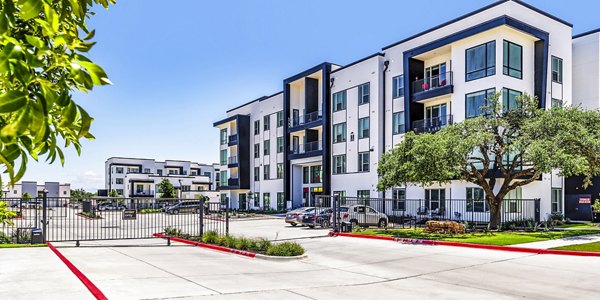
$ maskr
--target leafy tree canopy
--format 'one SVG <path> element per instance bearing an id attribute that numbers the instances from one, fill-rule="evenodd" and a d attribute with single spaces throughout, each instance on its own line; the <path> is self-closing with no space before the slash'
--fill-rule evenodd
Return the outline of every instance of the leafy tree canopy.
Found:
<path id="1" fill-rule="evenodd" d="M 516 98 L 516 108 L 505 111 L 499 93 L 487 99 L 488 105 L 482 108 L 483 115 L 450 125 L 435 133 L 416 134 L 412 132 L 406 133 L 403 141 L 387 153 L 383 155 L 378 167 L 379 180 L 377 189 L 382 190 L 407 184 L 430 185 L 436 183 L 446 183 L 452 180 L 461 180 L 473 183 L 481 187 L 485 192 L 492 216 L 491 224 L 494 228 L 499 220 L 500 206 L 504 198 L 510 191 L 539 179 L 542 174 L 557 170 L 564 176 L 584 175 L 586 185 L 590 183 L 592 177 L 600 174 L 600 112 L 595 110 L 584 110 L 578 107 L 558 107 L 547 110 L 538 108 L 538 99 L 529 95 L 524 95 Z"/>
<path id="2" fill-rule="evenodd" d="M 94 196 L 96 194 L 89 192 L 86 191 L 82 188 L 78 189 L 71 189 L 70 192 L 71 198 L 82 199 L 90 198 Z"/>
<path id="3" fill-rule="evenodd" d="M 25 173 L 28 156 L 36 160 L 42 155 L 46 155 L 46 160 L 52 163 L 58 158 L 64 165 L 63 149 L 72 145 L 79 154 L 81 150 L 80 139 L 94 139 L 89 130 L 93 119 L 84 109 L 73 100 L 73 91 L 89 92 L 96 85 L 111 84 L 103 69 L 83 55 L 93 47 L 94 30 L 89 30 L 85 21 L 94 14 L 89 10 L 96 4 L 106 8 L 116 0 L 0 0 L 0 165 L 9 176 L 10 185 L 19 180 Z"/>
<path id="4" fill-rule="evenodd" d="M 173 185 L 169 180 L 165 178 L 160 181 L 158 185 L 160 193 L 160 198 L 175 198 L 176 196 L 176 191 Z"/>

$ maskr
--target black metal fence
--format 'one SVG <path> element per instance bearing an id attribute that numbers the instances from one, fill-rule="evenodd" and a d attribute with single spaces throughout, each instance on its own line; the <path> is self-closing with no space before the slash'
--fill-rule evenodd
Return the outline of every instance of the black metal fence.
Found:
<path id="1" fill-rule="evenodd" d="M 143 198 L 90 198 L 86 199 L 64 198 L 25 198 L 0 199 L 6 203 L 9 210 L 16 214 L 9 222 L 0 228 L 0 244 L 3 238 L 8 241 L 3 242 L 22 243 L 52 241 L 79 241 L 152 238 L 157 233 L 163 232 L 168 228 L 192 235 L 202 235 L 203 232 L 214 231 L 220 234 L 228 234 L 229 228 L 229 207 L 222 205 L 218 202 L 205 201 L 198 199 L 165 199 Z M 34 238 L 39 231 L 41 235 L 41 241 Z"/>
<path id="2" fill-rule="evenodd" d="M 326 196 L 318 196 L 315 206 L 316 210 L 321 211 L 328 209 L 335 211 L 335 217 L 331 221 L 332 225 L 339 225 L 343 223 L 350 223 L 364 227 L 376 226 L 381 227 L 421 227 L 429 220 L 451 220 L 466 224 L 468 228 L 486 227 L 490 222 L 491 215 L 488 203 L 484 200 L 460 199 L 397 199 Z M 522 227 L 526 224 L 540 224 L 540 199 L 505 199 L 501 207 L 499 214 L 500 225 L 508 227 Z"/>

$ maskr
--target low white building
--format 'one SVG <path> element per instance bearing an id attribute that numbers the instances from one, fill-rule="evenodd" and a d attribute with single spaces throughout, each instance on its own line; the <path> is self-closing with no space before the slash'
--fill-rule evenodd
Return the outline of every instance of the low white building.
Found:
<path id="1" fill-rule="evenodd" d="M 3 192 L 5 198 L 22 198 L 25 193 L 28 193 L 29 196 L 33 198 L 38 197 L 43 197 L 44 190 L 47 192 L 47 197 L 52 198 L 70 198 L 70 183 L 48 182 L 42 183 L 44 184 L 39 184 L 35 181 L 22 181 L 17 183 L 12 187 L 8 186 L 4 188 Z"/>

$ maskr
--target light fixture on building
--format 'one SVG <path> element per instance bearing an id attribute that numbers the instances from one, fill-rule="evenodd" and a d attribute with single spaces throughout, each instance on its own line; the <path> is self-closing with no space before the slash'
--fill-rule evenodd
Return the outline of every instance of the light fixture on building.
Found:
<path id="1" fill-rule="evenodd" d="M 350 141 L 354 141 L 354 134 L 352 131 L 350 134 Z"/>

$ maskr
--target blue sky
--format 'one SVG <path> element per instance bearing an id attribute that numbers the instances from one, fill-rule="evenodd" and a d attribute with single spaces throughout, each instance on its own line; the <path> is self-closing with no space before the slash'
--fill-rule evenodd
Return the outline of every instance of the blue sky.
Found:
<path id="1" fill-rule="evenodd" d="M 263 1 L 131 0 L 119 0 L 107 11 L 100 9 L 89 25 L 96 30 L 97 44 L 90 54 L 91 58 L 105 68 L 114 85 L 98 88 L 89 94 L 77 95 L 77 101 L 96 119 L 91 130 L 97 139 L 90 142 L 85 141 L 82 156 L 77 156 L 74 150 L 66 150 L 67 160 L 65 166 L 30 163 L 24 180 L 71 182 L 72 186 L 94 191 L 103 186 L 105 160 L 112 156 L 189 160 L 209 163 L 218 161 L 218 131 L 211 126 L 213 122 L 224 118 L 226 110 L 261 96 L 281 91 L 283 79 L 324 61 L 343 65 L 379 51 L 382 47 L 486 5 L 495 1 L 452 1 L 429 0 L 426 5 L 421 1 L 280 0 Z M 527 2 L 574 24 L 574 34 L 600 27 L 597 13 L 600 9 L 600 1 L 536 1 Z"/>

